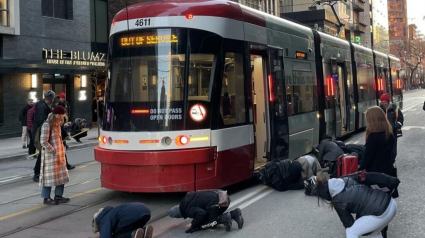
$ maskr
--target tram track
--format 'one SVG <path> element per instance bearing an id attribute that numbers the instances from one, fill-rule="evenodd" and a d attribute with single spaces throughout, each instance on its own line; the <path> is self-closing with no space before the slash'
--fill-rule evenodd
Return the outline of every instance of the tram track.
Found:
<path id="1" fill-rule="evenodd" d="M 9 201 L 1 203 L 0 202 L 0 207 L 5 205 L 12 204 L 19 201 L 36 196 L 40 196 L 41 191 L 30 195 L 25 196 Z M 95 181 L 101 179 L 98 177 L 96 178 L 94 178 L 80 182 L 72 184 L 66 186 L 66 188 L 72 187 L 84 184 Z"/>
<path id="2" fill-rule="evenodd" d="M 0 238 L 8 236 L 37 226 L 53 221 L 72 214 L 82 211 L 89 208 L 109 201 L 125 196 L 128 193 L 124 192 L 119 193 L 112 196 L 95 202 L 78 208 L 62 214 L 55 216 L 50 217 L 41 221 L 25 226 L 16 228 L 16 229 L 4 233 L 0 233 Z"/>

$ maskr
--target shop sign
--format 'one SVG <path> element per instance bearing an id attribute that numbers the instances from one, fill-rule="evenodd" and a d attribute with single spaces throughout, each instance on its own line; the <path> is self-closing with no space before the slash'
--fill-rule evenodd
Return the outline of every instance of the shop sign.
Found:
<path id="1" fill-rule="evenodd" d="M 106 67 L 106 54 L 98 52 L 74 51 L 69 52 L 65 50 L 59 49 L 54 50 L 52 49 L 47 49 L 43 48 L 42 53 L 43 59 L 45 59 L 47 64 L 52 65 L 58 65 L 81 66 L 87 66 Z"/>

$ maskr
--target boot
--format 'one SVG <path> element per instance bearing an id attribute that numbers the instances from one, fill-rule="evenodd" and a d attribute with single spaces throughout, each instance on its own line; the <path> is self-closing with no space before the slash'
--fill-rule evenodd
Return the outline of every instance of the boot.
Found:
<path id="1" fill-rule="evenodd" d="M 222 224 L 226 227 L 225 228 L 226 231 L 230 231 L 230 230 L 232 226 L 232 220 L 231 220 L 232 218 L 229 212 L 222 214 L 218 219 L 218 224 Z"/>
<path id="2" fill-rule="evenodd" d="M 237 209 L 235 209 L 231 211 L 230 210 L 231 219 L 235 220 L 235 221 L 238 225 L 238 227 L 240 230 L 243 226 L 244 222 L 244 220 L 242 216 L 241 211 L 238 207 Z"/>
<path id="3" fill-rule="evenodd" d="M 58 196 L 56 194 L 54 200 L 58 202 L 59 203 L 66 203 L 70 201 L 70 199 L 68 198 L 62 197 L 64 196 Z"/>
<path id="4" fill-rule="evenodd" d="M 383 238 L 387 238 L 387 231 L 383 230 L 381 232 Z"/>

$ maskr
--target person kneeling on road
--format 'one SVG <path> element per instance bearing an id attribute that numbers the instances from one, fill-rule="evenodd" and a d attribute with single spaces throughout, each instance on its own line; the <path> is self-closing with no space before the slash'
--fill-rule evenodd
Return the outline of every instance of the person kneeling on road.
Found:
<path id="1" fill-rule="evenodd" d="M 152 238 L 153 229 L 151 225 L 145 226 L 151 217 L 150 209 L 145 204 L 136 202 L 134 203 L 129 203 L 120 205 L 114 208 L 109 206 L 102 208 L 96 213 L 94 214 L 94 218 L 92 222 L 92 228 L 94 233 L 100 233 L 100 238 Z"/>
<path id="2" fill-rule="evenodd" d="M 233 210 L 229 212 L 224 213 L 230 205 L 230 199 L 227 195 L 227 192 L 222 190 L 211 190 L 207 191 L 189 192 L 183 199 L 180 205 L 175 206 L 168 211 L 168 215 L 173 218 L 193 218 L 190 229 L 184 231 L 187 233 L 192 233 L 199 230 L 209 228 L 213 228 L 220 224 L 224 224 L 226 231 L 230 231 L 232 224 L 232 219 L 236 221 L 240 230 L 243 226 L 244 221 L 241 212 L 239 208 Z"/>
<path id="3" fill-rule="evenodd" d="M 358 183 L 354 180 L 348 177 L 336 179 L 329 179 L 323 174 L 317 175 L 317 193 L 318 199 L 329 201 L 331 206 L 335 209 L 341 221 L 346 229 L 346 238 L 358 238 L 369 233 L 369 237 L 382 237 L 381 232 L 391 221 L 395 217 L 397 210 L 397 206 L 395 200 L 388 194 L 382 191 Z M 352 213 L 356 213 L 356 220 L 353 218 Z M 384 238 L 386 237 L 386 233 L 384 233 Z"/>

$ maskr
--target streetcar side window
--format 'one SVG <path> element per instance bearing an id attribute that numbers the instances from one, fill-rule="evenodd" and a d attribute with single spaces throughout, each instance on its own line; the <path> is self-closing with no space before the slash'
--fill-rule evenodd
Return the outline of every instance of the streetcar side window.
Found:
<path id="1" fill-rule="evenodd" d="M 237 124 L 241 124 L 246 122 L 245 111 L 245 102 L 244 83 L 243 54 L 239 53 L 227 52 L 225 56 L 224 68 L 222 81 L 221 94 L 220 112 L 225 126 L 228 126 Z"/>

